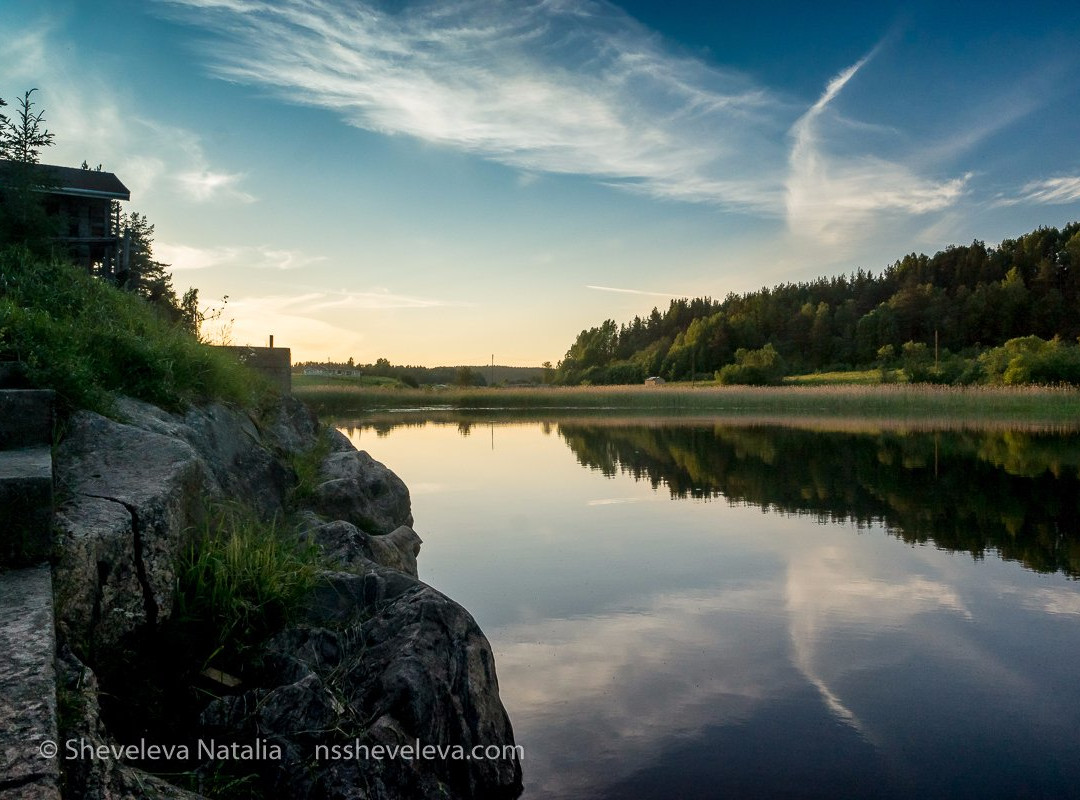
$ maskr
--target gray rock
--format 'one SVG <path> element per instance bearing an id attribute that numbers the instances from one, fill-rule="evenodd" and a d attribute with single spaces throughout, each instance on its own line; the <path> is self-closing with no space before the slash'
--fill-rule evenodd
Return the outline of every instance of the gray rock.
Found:
<path id="1" fill-rule="evenodd" d="M 476 745 L 512 745 L 514 736 L 499 696 L 490 647 L 472 617 L 457 604 L 415 579 L 419 538 L 413 530 L 408 490 L 396 474 L 331 432 L 331 453 L 323 462 L 313 511 L 302 515 L 309 535 L 330 559 L 352 571 L 326 573 L 300 621 L 263 646 L 261 667 L 245 674 L 242 692 L 213 701 L 202 715 L 205 737 L 246 746 L 259 739 L 281 749 L 282 757 L 254 763 L 263 796 L 309 798 L 510 798 L 521 793 L 520 762 L 513 752 L 491 760 L 314 758 L 317 745 L 437 745 L 470 749 Z M 209 498 L 233 497 L 270 514 L 280 510 L 292 478 L 281 457 L 294 448 L 315 446 L 319 428 L 301 406 L 290 405 L 258 422 L 220 404 L 175 415 L 141 403 L 121 401 L 126 423 L 83 412 L 73 416 L 56 458 L 60 503 L 56 518 L 59 557 L 55 568 L 58 630 L 80 657 L 108 678 L 109 667 L 173 612 L 176 563 Z M 126 765 L 105 760 L 71 765 L 71 796 L 99 799 L 146 797 L 190 800 L 195 796 Z M 94 675 L 70 653 L 63 659 L 65 679 L 87 710 L 71 725 L 96 743 L 110 741 L 100 721 Z"/>
<path id="2" fill-rule="evenodd" d="M 327 560 L 344 568 L 366 565 L 369 561 L 383 566 L 402 571 L 414 578 L 418 577 L 417 558 L 422 541 L 413 529 L 407 526 L 400 526 L 390 533 L 382 535 L 367 534 L 343 519 L 328 523 L 316 524 L 302 534 L 303 538 L 314 542 L 320 549 Z"/>
<path id="3" fill-rule="evenodd" d="M 55 571 L 58 623 L 65 636 L 86 655 L 99 647 L 111 647 L 144 624 L 152 624 L 171 615 L 175 588 L 175 566 L 187 539 L 186 532 L 202 517 L 205 498 L 219 496 L 222 490 L 194 448 L 176 436 L 119 423 L 86 411 L 74 415 L 56 457 L 56 474 L 65 498 L 55 514 L 59 553 Z"/>
<path id="4" fill-rule="evenodd" d="M 312 508 L 325 518 L 346 520 L 362 530 L 374 534 L 388 534 L 403 525 L 412 526 L 411 502 L 408 489 L 398 476 L 364 451 L 352 451 L 332 452 L 320 466 L 320 482 L 313 492 Z"/>
<path id="5" fill-rule="evenodd" d="M 280 401 L 265 417 L 261 422 L 264 441 L 272 445 L 281 453 L 298 453 L 311 449 L 317 443 L 320 430 L 320 426 L 317 416 L 307 405 L 293 397 L 286 395 Z"/>
<path id="6" fill-rule="evenodd" d="M 219 404 L 189 411 L 184 418 L 187 430 L 183 432 L 185 438 L 204 459 L 227 496 L 245 502 L 266 518 L 282 513 L 287 490 L 295 481 L 295 477 L 262 441 L 258 428 L 247 416 Z"/>
<path id="7" fill-rule="evenodd" d="M 41 757 L 39 747 L 46 741 L 56 742 L 58 738 L 54 665 L 55 645 L 51 596 L 52 585 L 49 565 L 0 573 L 0 799 L 5 800 L 60 800 L 58 760 Z"/>
<path id="8" fill-rule="evenodd" d="M 369 563 L 362 574 L 328 573 L 312 597 L 306 625 L 288 629 L 266 645 L 263 687 L 213 702 L 202 717 L 209 733 L 242 742 L 260 734 L 282 748 L 283 761 L 262 765 L 261 781 L 279 795 L 300 798 L 514 798 L 522 791 L 519 759 L 512 753 L 493 759 L 456 760 L 440 757 L 405 759 L 350 757 L 316 759 L 317 747 L 326 755 L 332 747 L 442 745 L 469 753 L 474 746 L 513 746 L 513 732 L 500 699 L 491 648 L 476 623 L 464 609 L 430 587 L 395 570 Z"/>
<path id="9" fill-rule="evenodd" d="M 335 428 L 330 428 L 327 433 L 330 441 L 330 453 L 349 452 L 353 452 L 357 450 L 349 438 L 342 432 Z"/>
<path id="10" fill-rule="evenodd" d="M 226 496 L 249 504 L 265 517 L 281 514 L 286 491 L 295 479 L 262 439 L 261 433 L 253 420 L 244 413 L 217 403 L 191 409 L 182 416 L 172 415 L 146 403 L 125 398 L 117 403 L 119 412 L 128 424 L 141 429 L 180 439 L 188 443 L 203 460 Z M 294 436 L 283 422 L 280 426 L 283 436 Z"/>
<path id="11" fill-rule="evenodd" d="M 116 407 L 125 421 L 120 423 L 86 411 L 74 415 L 57 453 L 56 470 L 62 498 L 55 518 L 58 535 L 57 592 L 59 625 L 80 654 L 89 658 L 100 648 L 111 649 L 141 626 L 168 618 L 172 611 L 176 560 L 187 544 L 188 531 L 202 519 L 207 500 L 227 498 L 247 504 L 267 518 L 283 513 L 285 496 L 295 477 L 264 441 L 258 427 L 246 414 L 219 404 L 189 410 L 183 417 L 135 400 L 121 398 Z M 270 415 L 274 443 L 314 443 L 317 431 L 311 416 L 298 402 L 287 398 L 280 413 Z"/>

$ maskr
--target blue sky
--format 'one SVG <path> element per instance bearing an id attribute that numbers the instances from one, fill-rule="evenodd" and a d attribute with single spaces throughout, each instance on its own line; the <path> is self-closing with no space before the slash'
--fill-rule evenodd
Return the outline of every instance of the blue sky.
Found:
<path id="1" fill-rule="evenodd" d="M 1080 217 L 1080 7 L 1075 3 L 861 3 L 571 2 L 331 2 L 327 0 L 176 0 L 68 2 L 9 0 L 0 8 L 0 95 L 9 101 L 32 86 L 57 139 L 46 160 L 56 164 L 103 163 L 133 190 L 130 205 L 156 224 L 155 255 L 172 265 L 178 290 L 197 285 L 207 306 L 227 295 L 232 341 L 259 344 L 270 332 L 300 360 L 329 358 L 431 364 L 557 362 L 579 331 L 610 317 L 623 322 L 677 296 L 715 296 L 864 267 L 877 271 L 908 251 L 930 252 L 977 238 L 993 243 L 1041 225 L 1060 226 Z"/>

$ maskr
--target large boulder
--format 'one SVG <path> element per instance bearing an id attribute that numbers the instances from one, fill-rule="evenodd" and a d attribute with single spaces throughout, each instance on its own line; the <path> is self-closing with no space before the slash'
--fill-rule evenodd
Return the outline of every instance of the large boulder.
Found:
<path id="1" fill-rule="evenodd" d="M 194 447 L 177 437 L 120 423 L 89 412 L 79 412 L 72 417 L 56 457 L 56 474 L 62 500 L 56 512 L 58 555 L 54 575 L 58 625 L 66 640 L 85 655 L 111 647 L 144 625 L 151 625 L 171 614 L 176 582 L 175 567 L 186 541 L 185 532 L 201 518 L 204 498 L 221 495 L 221 488 Z"/>
<path id="2" fill-rule="evenodd" d="M 422 541 L 413 529 L 403 525 L 388 534 L 380 535 L 367 534 L 343 519 L 327 523 L 316 523 L 301 532 L 302 540 L 312 542 L 318 546 L 326 561 L 347 569 L 364 566 L 368 561 L 403 572 L 414 578 L 418 578 L 417 559 Z"/>
<path id="3" fill-rule="evenodd" d="M 116 406 L 122 423 L 87 411 L 74 414 L 55 458 L 61 500 L 56 515 L 59 554 L 56 575 L 59 625 L 82 656 L 90 656 L 97 647 L 111 648 L 142 625 L 166 619 L 171 614 L 176 581 L 175 565 L 188 541 L 188 532 L 202 520 L 207 501 L 226 499 L 242 502 L 267 519 L 284 513 L 286 495 L 296 478 L 279 455 L 288 445 L 315 446 L 318 422 L 295 401 L 283 401 L 281 409 L 269 413 L 266 437 L 248 414 L 219 404 L 193 408 L 180 416 L 136 400 L 121 399 Z"/>
<path id="4" fill-rule="evenodd" d="M 317 444 L 321 429 L 317 415 L 303 402 L 289 395 L 284 395 L 276 405 L 260 419 L 259 424 L 263 437 L 263 441 L 270 445 L 280 454 L 292 454 L 304 452 L 312 448 Z"/>
<path id="5" fill-rule="evenodd" d="M 245 413 L 218 403 L 190 409 L 183 415 L 172 415 L 146 403 L 125 399 L 117 403 L 120 414 L 127 424 L 145 430 L 160 433 L 187 442 L 200 456 L 226 496 L 248 504 L 265 518 L 282 513 L 284 498 L 295 477 L 271 448 L 253 419 Z M 293 423 L 304 422 L 282 412 L 270 415 L 275 422 L 271 427 L 283 441 L 306 442 L 303 432 L 294 430 Z"/>
<path id="6" fill-rule="evenodd" d="M 259 687 L 212 702 L 201 717 L 208 733 L 221 740 L 249 743 L 258 735 L 280 750 L 282 758 L 258 763 L 264 791 L 296 798 L 514 798 L 521 793 L 521 770 L 510 723 L 500 700 L 493 656 L 486 638 L 467 611 L 432 588 L 399 572 L 369 562 L 361 572 L 356 562 L 352 573 L 327 573 L 313 597 L 304 624 L 286 630 L 269 642 L 264 651 L 265 670 Z M 385 754 L 403 747 L 415 748 L 417 744 L 444 747 L 394 759 Z M 485 757 L 473 748 L 490 748 Z"/>
<path id="7" fill-rule="evenodd" d="M 374 459 L 365 451 L 343 450 L 329 453 L 320 466 L 320 481 L 314 490 L 311 504 L 314 511 L 326 518 L 344 520 L 371 534 L 387 534 L 402 526 L 411 526 L 413 522 L 409 492 L 402 480 L 384 465 Z"/>

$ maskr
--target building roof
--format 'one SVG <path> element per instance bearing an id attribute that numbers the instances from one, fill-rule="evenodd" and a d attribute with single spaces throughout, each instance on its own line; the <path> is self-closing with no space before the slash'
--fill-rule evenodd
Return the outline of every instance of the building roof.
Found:
<path id="1" fill-rule="evenodd" d="M 130 200 L 130 191 L 113 173 L 93 170 L 42 164 L 34 164 L 33 169 L 43 172 L 43 180 L 48 181 L 50 193 L 121 200 Z M 3 182 L 4 173 L 16 162 L 0 159 L 0 183 Z"/>

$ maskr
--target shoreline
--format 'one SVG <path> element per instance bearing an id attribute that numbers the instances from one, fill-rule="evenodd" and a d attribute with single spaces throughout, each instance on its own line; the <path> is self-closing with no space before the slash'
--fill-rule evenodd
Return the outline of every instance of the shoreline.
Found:
<path id="1" fill-rule="evenodd" d="M 749 417 L 844 418 L 880 420 L 932 420 L 1040 424 L 1075 424 L 1080 421 L 1080 389 L 1060 387 L 941 386 L 926 384 L 749 387 L 741 386 L 690 386 L 502 387 L 434 389 L 390 389 L 328 383 L 294 388 L 294 395 L 310 405 L 320 416 L 335 417 L 358 413 L 414 411 L 418 413 L 592 413 L 630 412 L 637 414 Z"/>

